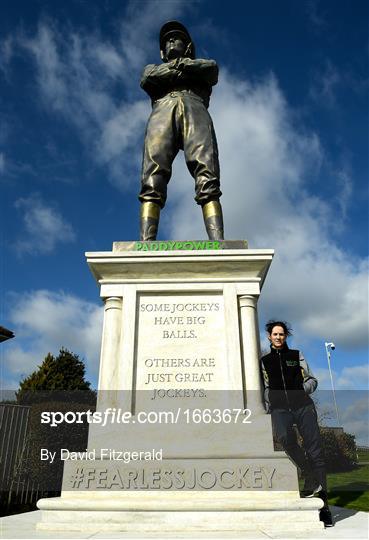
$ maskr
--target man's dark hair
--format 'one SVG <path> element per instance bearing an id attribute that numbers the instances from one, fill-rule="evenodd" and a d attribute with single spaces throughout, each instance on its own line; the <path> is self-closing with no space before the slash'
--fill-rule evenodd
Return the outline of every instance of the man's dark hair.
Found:
<path id="1" fill-rule="evenodd" d="M 287 337 L 292 335 L 292 329 L 288 322 L 275 320 L 270 320 L 266 323 L 265 328 L 265 330 L 270 334 L 271 334 L 274 327 L 278 326 L 282 327 Z"/>

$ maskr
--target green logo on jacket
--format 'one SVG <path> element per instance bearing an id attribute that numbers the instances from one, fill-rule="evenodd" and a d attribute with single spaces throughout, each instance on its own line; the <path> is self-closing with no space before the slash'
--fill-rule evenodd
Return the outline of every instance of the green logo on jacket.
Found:
<path id="1" fill-rule="evenodd" d="M 298 362 L 296 361 L 290 360 L 286 360 L 286 365 L 290 367 L 294 367 L 298 366 Z"/>

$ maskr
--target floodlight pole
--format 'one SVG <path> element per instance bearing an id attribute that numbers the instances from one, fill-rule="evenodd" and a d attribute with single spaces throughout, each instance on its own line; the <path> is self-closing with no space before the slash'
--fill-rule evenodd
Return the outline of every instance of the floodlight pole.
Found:
<path id="1" fill-rule="evenodd" d="M 330 362 L 331 352 L 331 345 L 332 347 L 332 344 L 334 349 L 334 345 L 331 343 L 325 342 L 325 347 L 327 358 L 329 371 L 331 382 L 333 396 L 338 426 L 340 426 L 340 422 L 337 404 L 336 399 L 334 386 L 333 379 Z"/>

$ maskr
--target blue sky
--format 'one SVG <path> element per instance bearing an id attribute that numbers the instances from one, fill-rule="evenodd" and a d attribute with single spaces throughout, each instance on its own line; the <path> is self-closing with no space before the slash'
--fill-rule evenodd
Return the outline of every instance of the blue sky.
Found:
<path id="1" fill-rule="evenodd" d="M 146 63 L 160 63 L 157 36 L 160 26 L 169 19 L 180 19 L 188 28 L 196 44 L 198 57 L 217 59 L 221 78 L 214 90 L 210 106 L 219 145 L 226 238 L 248 240 L 251 248 L 275 248 L 276 254 L 259 305 L 260 326 L 271 316 L 289 320 L 295 330 L 291 345 L 302 349 L 324 389 L 331 388 L 323 342 L 334 341 L 337 347 L 331 357 L 336 388 L 354 392 L 368 388 L 368 90 L 367 33 L 368 9 L 366 1 L 301 0 L 218 1 L 97 1 L 69 0 L 65 2 L 3 0 L 0 22 L 0 168 L 2 239 L 1 324 L 13 330 L 17 338 L 1 346 L 1 378 L 4 388 L 17 388 L 20 379 L 32 371 L 49 351 L 56 353 L 62 345 L 80 354 L 86 361 L 88 378 L 96 383 L 102 312 L 97 288 L 84 259 L 84 252 L 110 250 L 113 241 L 137 239 L 139 204 L 137 200 L 143 135 L 151 104 L 139 85 L 140 75 Z M 167 207 L 163 213 L 158 238 L 201 238 L 205 236 L 200 211 L 193 201 L 193 183 L 179 155 L 174 168 Z M 347 427 L 355 420 L 355 407 L 344 407 L 340 414 Z M 365 427 L 355 427 L 358 437 L 365 440 Z"/>

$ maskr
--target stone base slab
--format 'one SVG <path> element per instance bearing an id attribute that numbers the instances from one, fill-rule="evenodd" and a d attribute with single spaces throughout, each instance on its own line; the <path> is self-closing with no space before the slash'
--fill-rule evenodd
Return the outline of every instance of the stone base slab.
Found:
<path id="1" fill-rule="evenodd" d="M 61 498 L 40 499 L 41 520 L 37 529 L 49 531 L 117 531 L 137 534 L 249 532 L 299 533 L 323 529 L 318 512 L 323 503 L 320 499 L 300 499 L 296 469 L 286 456 L 274 454 L 270 417 L 264 414 L 259 363 L 260 352 L 257 313 L 257 301 L 273 256 L 273 250 L 217 249 L 194 251 L 160 251 L 164 246 L 156 245 L 159 250 L 147 250 L 127 251 L 116 243 L 112 252 L 87 253 L 88 264 L 100 288 L 100 294 L 105 303 L 99 379 L 98 411 L 119 407 L 134 414 L 153 409 L 142 399 L 150 390 L 152 402 L 172 397 L 168 390 L 196 390 L 203 401 L 199 409 L 228 408 L 229 391 L 239 393 L 241 398 L 230 408 L 251 409 L 252 423 L 237 422 L 223 425 L 194 421 L 186 428 L 176 421 L 170 431 L 165 425 L 159 437 L 157 426 L 144 425 L 143 430 L 133 422 L 126 431 L 116 423 L 104 431 L 90 426 L 88 450 L 118 449 L 142 450 L 161 447 L 164 459 L 148 464 L 127 463 L 127 467 L 115 462 L 91 462 L 89 457 L 66 464 Z M 212 400 L 214 391 L 222 391 L 227 402 Z M 122 403 L 119 399 L 122 390 L 127 394 Z M 168 488 L 168 478 L 177 480 Z M 191 478 L 199 480 L 191 488 Z M 178 402 L 169 408 L 179 410 Z M 181 480 L 185 475 L 188 482 L 182 485 Z"/>
<path id="2" fill-rule="evenodd" d="M 153 532 L 258 531 L 274 533 L 279 531 L 294 532 L 321 530 L 324 526 L 319 520 L 319 508 L 323 505 L 320 499 L 301 499 L 296 492 L 252 493 L 236 493 L 213 492 L 204 494 L 198 493 L 161 493 L 151 492 L 131 492 L 118 494 L 89 492 L 77 494 L 65 493 L 63 497 L 39 500 L 38 506 L 42 511 L 42 520 L 36 527 L 41 530 L 102 531 Z"/>

